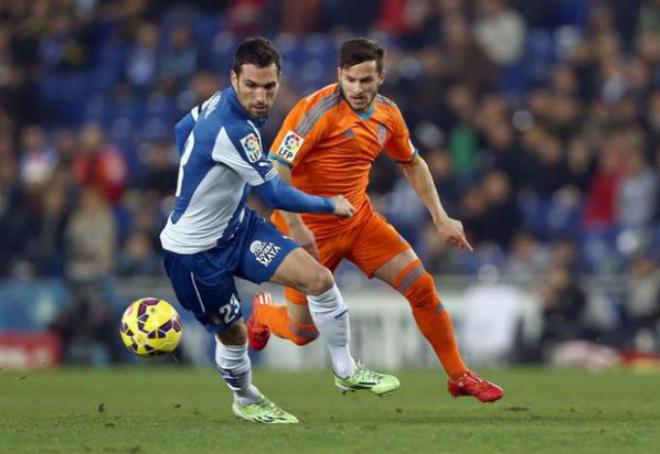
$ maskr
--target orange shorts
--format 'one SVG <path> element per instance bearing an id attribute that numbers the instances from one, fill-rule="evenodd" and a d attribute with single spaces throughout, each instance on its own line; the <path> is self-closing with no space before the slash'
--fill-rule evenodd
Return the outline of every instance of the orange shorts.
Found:
<path id="1" fill-rule="evenodd" d="M 353 263 L 371 279 L 376 270 L 400 253 L 411 248 L 408 242 L 400 236 L 396 229 L 377 213 L 373 213 L 366 221 L 357 227 L 332 237 L 317 240 L 317 246 L 319 250 L 321 264 L 334 272 L 341 260 L 345 258 Z M 307 304 L 305 295 L 292 288 L 286 287 L 285 292 L 286 299 L 296 304 Z"/>

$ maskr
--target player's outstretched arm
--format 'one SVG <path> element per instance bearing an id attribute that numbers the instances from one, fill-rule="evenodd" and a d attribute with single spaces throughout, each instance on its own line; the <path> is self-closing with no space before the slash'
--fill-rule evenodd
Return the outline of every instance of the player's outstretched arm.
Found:
<path id="1" fill-rule="evenodd" d="M 328 197 L 321 197 L 307 194 L 285 183 L 277 175 L 262 184 L 253 187 L 256 192 L 269 207 L 293 212 L 326 213 L 332 213 L 340 217 L 351 217 L 356 209 L 342 196 Z"/>
<path id="2" fill-rule="evenodd" d="M 285 211 L 279 211 L 287 224 L 289 231 L 289 236 L 300 245 L 318 261 L 320 261 L 320 255 L 313 232 L 304 223 L 300 215 L 296 213 Z M 291 184 L 292 178 L 290 167 L 276 159 L 270 159 L 276 169 L 281 179 L 287 184 Z"/>
<path id="3" fill-rule="evenodd" d="M 442 205 L 431 174 L 425 161 L 419 157 L 409 164 L 401 164 L 400 166 L 406 178 L 425 205 L 429 211 L 431 215 L 437 231 L 441 238 L 451 245 L 461 250 L 473 250 L 465 235 L 461 221 L 452 218 L 447 214 Z"/>

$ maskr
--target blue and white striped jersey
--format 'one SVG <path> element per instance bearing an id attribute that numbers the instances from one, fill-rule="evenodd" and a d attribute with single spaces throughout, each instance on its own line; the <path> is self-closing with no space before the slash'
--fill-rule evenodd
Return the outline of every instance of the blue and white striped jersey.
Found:
<path id="1" fill-rule="evenodd" d="M 272 164 L 264 155 L 260 130 L 265 120 L 251 118 L 240 104 L 232 87 L 218 92 L 190 113 L 194 123 L 185 141 L 180 163 L 174 208 L 160 236 L 162 248 L 180 254 L 192 254 L 207 250 L 230 238 L 240 229 L 245 213 L 245 205 L 251 186 L 259 185 L 275 177 L 277 173 Z"/>

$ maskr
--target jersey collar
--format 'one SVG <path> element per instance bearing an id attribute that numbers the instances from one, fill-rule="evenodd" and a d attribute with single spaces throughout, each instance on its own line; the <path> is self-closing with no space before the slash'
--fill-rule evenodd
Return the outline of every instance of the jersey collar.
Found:
<path id="1" fill-rule="evenodd" d="M 374 99 L 371 104 L 369 108 L 366 112 L 360 113 L 353 110 L 347 100 L 339 83 L 337 83 L 336 91 L 340 93 L 342 100 L 346 105 L 348 109 L 361 119 L 363 121 L 367 121 L 372 116 L 375 111 L 375 104 L 376 100 Z"/>

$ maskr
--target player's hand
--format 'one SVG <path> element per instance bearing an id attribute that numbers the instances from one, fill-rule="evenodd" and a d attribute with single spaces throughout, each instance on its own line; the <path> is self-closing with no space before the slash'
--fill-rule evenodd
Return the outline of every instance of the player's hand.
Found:
<path id="1" fill-rule="evenodd" d="M 343 218 L 347 218 L 351 217 L 355 213 L 355 209 L 351 203 L 342 195 L 331 197 L 335 204 L 335 210 L 333 214 Z"/>
<path id="2" fill-rule="evenodd" d="M 289 236 L 295 241 L 299 244 L 313 257 L 318 261 L 320 261 L 320 257 L 318 248 L 316 244 L 315 238 L 313 233 L 302 221 L 298 225 L 290 227 Z"/>
<path id="3" fill-rule="evenodd" d="M 473 251 L 472 247 L 466 238 L 462 223 L 457 220 L 448 217 L 436 225 L 437 232 L 443 240 L 452 246 L 463 251 Z"/>

